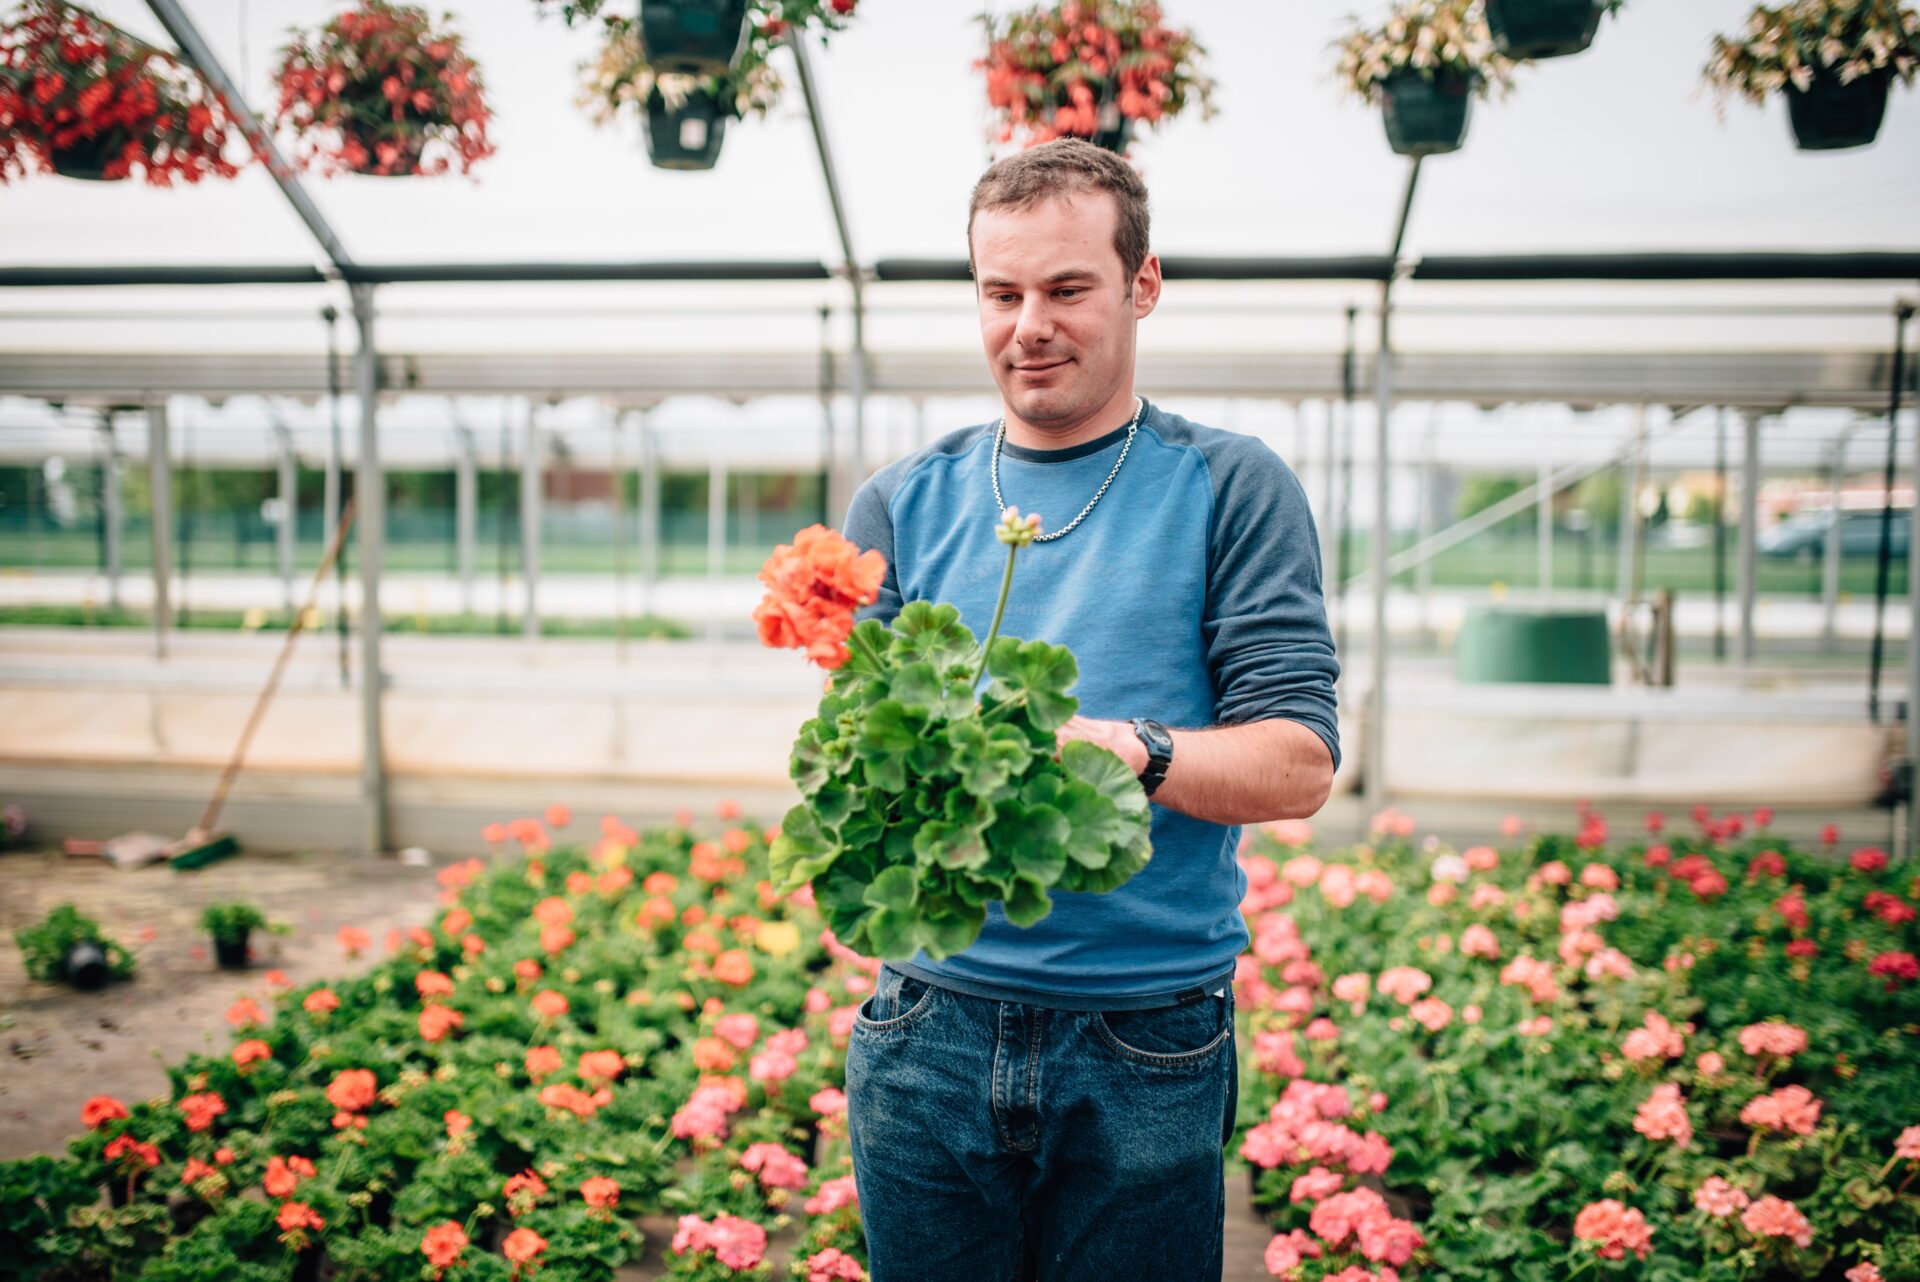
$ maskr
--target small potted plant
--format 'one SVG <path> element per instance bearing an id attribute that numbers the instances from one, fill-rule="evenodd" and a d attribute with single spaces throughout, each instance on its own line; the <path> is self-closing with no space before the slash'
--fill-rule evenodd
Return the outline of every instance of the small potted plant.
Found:
<path id="1" fill-rule="evenodd" d="M 645 0 L 638 20 L 602 11 L 603 0 L 568 0 L 557 7 L 568 24 L 598 17 L 606 32 L 598 57 L 584 65 L 580 103 L 597 123 L 611 124 L 630 109 L 644 116 L 643 136 L 650 161 L 657 167 L 682 170 L 710 170 L 717 161 L 728 121 L 768 112 L 785 88 L 767 59 L 779 40 L 813 29 L 823 34 L 840 30 L 856 8 L 857 0 L 752 0 L 744 6 L 745 33 L 728 61 L 688 54 L 688 44 L 664 37 L 663 28 L 731 22 L 719 0 L 695 0 L 691 3 Z"/>
<path id="2" fill-rule="evenodd" d="M 1336 46 L 1340 52 L 1338 74 L 1342 83 L 1360 97 L 1382 106 L 1388 139 L 1395 153 L 1415 157 L 1448 153 L 1460 149 L 1467 131 L 1471 98 L 1510 91 L 1513 60 L 1495 50 L 1485 19 L 1471 0 L 1405 0 L 1379 28 L 1357 25 Z"/>
<path id="3" fill-rule="evenodd" d="M 1617 10 L 1623 0 L 1485 0 L 1485 14 L 1495 48 L 1503 55 L 1518 60 L 1537 60 L 1580 53 L 1589 47 L 1603 15 Z"/>
<path id="4" fill-rule="evenodd" d="M 79 179 L 114 182 L 140 173 L 150 185 L 170 186 L 176 179 L 192 183 L 208 177 L 233 178 L 240 168 L 225 155 L 239 132 L 223 102 L 198 74 L 170 54 L 145 43 L 85 10 L 54 0 L 30 0 L 0 25 L 0 184 L 37 169 Z"/>
<path id="5" fill-rule="evenodd" d="M 280 92 L 276 124 L 292 131 L 297 144 L 297 163 L 330 175 L 341 171 L 378 176 L 440 175 L 458 163 L 462 174 L 469 174 L 474 163 L 495 153 L 486 129 L 490 118 L 479 69 L 463 50 L 459 36 L 450 29 L 433 29 L 425 9 L 378 0 L 360 0 L 354 8 L 332 19 L 311 37 L 295 29 L 280 51 L 276 77 Z"/>
<path id="6" fill-rule="evenodd" d="M 134 959 L 124 948 L 108 936 L 97 922 L 79 913 L 74 904 L 66 903 L 55 906 L 41 923 L 14 932 L 29 977 L 46 982 L 66 982 L 81 990 L 98 990 L 110 981 L 129 978 L 135 970 Z"/>
<path id="7" fill-rule="evenodd" d="M 1760 6 L 1753 10 L 1740 36 L 1715 35 L 1704 78 L 1717 92 L 1719 109 L 1733 93 L 1762 105 L 1770 93 L 1783 92 L 1798 147 L 1803 150 L 1833 150 L 1867 146 L 1876 139 L 1884 114 L 1890 82 L 1896 77 L 1910 86 L 1920 62 L 1920 12 L 1891 0 L 1798 0 L 1779 7 Z"/>
<path id="8" fill-rule="evenodd" d="M 202 913 L 201 926 L 213 937 L 218 967 L 225 969 L 246 969 L 248 962 L 250 933 L 255 929 L 272 929 L 266 917 L 254 905 L 241 901 L 210 904 Z"/>
<path id="9" fill-rule="evenodd" d="M 1063 136 L 1078 136 L 1123 154 L 1140 126 L 1154 126 L 1196 104 L 1204 120 L 1216 113 L 1211 101 L 1212 83 L 1200 70 L 1204 50 L 1188 31 L 1165 26 L 1161 7 L 1152 0 L 1062 0 L 1000 17 L 982 16 L 988 46 L 986 56 L 974 64 L 986 74 L 988 101 L 999 117 L 995 140 L 1029 147 Z"/>

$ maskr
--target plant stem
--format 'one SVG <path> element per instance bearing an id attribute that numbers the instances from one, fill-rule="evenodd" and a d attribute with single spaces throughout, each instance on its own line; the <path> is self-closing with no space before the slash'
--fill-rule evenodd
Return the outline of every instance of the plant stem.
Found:
<path id="1" fill-rule="evenodd" d="M 1015 559 L 1018 549 L 1017 545 L 1010 544 L 1007 563 L 998 600 L 989 633 L 981 648 L 981 660 L 970 684 L 970 689 L 976 687 L 985 672 L 992 643 L 997 637 L 1010 591 Z"/>

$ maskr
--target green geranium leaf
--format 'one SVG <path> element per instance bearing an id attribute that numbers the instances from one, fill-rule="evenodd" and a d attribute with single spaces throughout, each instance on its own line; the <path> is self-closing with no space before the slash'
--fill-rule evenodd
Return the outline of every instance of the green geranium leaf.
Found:
<path id="1" fill-rule="evenodd" d="M 1002 809 L 1000 819 L 988 833 L 992 844 L 1009 858 L 1014 869 L 1042 886 L 1049 886 L 1059 879 L 1067 861 L 1066 842 L 1069 832 L 1066 819 L 1058 810 L 1046 805 L 1027 806 L 1017 802 L 1009 802 Z"/>
<path id="2" fill-rule="evenodd" d="M 1124 814 L 1146 816 L 1149 812 L 1150 803 L 1139 780 L 1120 757 L 1111 751 L 1084 740 L 1070 740 L 1061 748 L 1060 763 L 1070 778 L 1089 784 Z"/>
<path id="3" fill-rule="evenodd" d="M 910 912 L 888 908 L 877 908 L 866 921 L 865 930 L 869 955 L 885 959 L 902 960 L 912 957 L 920 945 L 920 920 Z"/>
<path id="4" fill-rule="evenodd" d="M 1051 911 L 1052 903 L 1046 889 L 1024 876 L 1014 878 L 1011 892 L 1003 903 L 1004 911 L 1008 920 L 1017 926 L 1030 927 L 1042 919 Z"/>
<path id="5" fill-rule="evenodd" d="M 953 722 L 947 735 L 953 749 L 956 768 L 964 790 L 983 797 L 991 797 L 1027 768 L 1033 754 L 1024 734 L 1015 727 L 1004 725 L 984 726 L 976 718 Z"/>
<path id="6" fill-rule="evenodd" d="M 979 829 L 970 825 L 959 825 L 937 821 L 922 826 L 914 836 L 914 853 L 919 861 L 951 869 L 976 869 L 985 865 L 989 857 L 989 851 Z"/>
<path id="7" fill-rule="evenodd" d="M 1064 724 L 1078 707 L 1078 700 L 1064 693 L 1078 680 L 1077 662 L 1069 650 L 1040 641 L 1022 641 L 1012 638 L 997 639 L 988 657 L 987 671 L 1007 690 L 1023 696 L 1035 728 L 1051 731 Z"/>
<path id="8" fill-rule="evenodd" d="M 903 914 L 910 913 L 918 898 L 918 877 L 914 867 L 907 865 L 895 865 L 885 869 L 876 875 L 863 896 L 863 901 L 870 906 L 894 910 Z"/>
<path id="9" fill-rule="evenodd" d="M 938 960 L 965 950 L 976 940 L 985 920 L 985 907 L 964 908 L 958 915 L 943 915 L 924 919 L 921 924 L 922 945 L 932 959 Z"/>
<path id="10" fill-rule="evenodd" d="M 1068 834 L 1066 845 L 1068 857 L 1087 868 L 1102 868 L 1110 861 L 1110 846 L 1122 838 L 1126 831 L 1126 822 L 1114 805 L 1089 785 L 1076 780 L 1069 783 L 1058 804 L 1067 822 Z"/>
<path id="11" fill-rule="evenodd" d="M 841 850 L 820 828 L 811 809 L 803 803 L 789 810 L 783 820 L 780 834 L 771 845 L 768 858 L 770 876 L 777 894 L 785 894 L 800 888 L 833 864 Z"/>
<path id="12" fill-rule="evenodd" d="M 812 796 L 835 772 L 840 763 L 830 754 L 824 741 L 833 734 L 827 722 L 816 718 L 803 726 L 790 756 L 789 775 L 804 795 Z"/>
<path id="13" fill-rule="evenodd" d="M 952 605 L 915 601 L 904 605 L 894 621 L 890 657 L 906 661 L 923 661 L 942 674 L 952 665 L 970 661 L 977 648 L 976 637 L 961 623 L 959 610 Z"/>
<path id="14" fill-rule="evenodd" d="M 913 662 L 895 669 L 890 678 L 890 696 L 901 703 L 917 710 L 930 712 L 943 698 L 945 683 L 930 663 Z"/>
<path id="15" fill-rule="evenodd" d="M 1070 867 L 1060 883 L 1060 889 L 1079 892 L 1102 893 L 1112 890 L 1123 884 L 1145 867 L 1151 856 L 1149 828 L 1144 821 L 1129 830 L 1127 839 L 1113 847 L 1108 861 L 1104 867 L 1095 869 L 1076 864 Z"/>

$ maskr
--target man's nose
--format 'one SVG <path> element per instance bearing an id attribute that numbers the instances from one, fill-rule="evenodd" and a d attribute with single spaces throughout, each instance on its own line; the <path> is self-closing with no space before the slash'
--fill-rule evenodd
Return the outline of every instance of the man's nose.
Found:
<path id="1" fill-rule="evenodd" d="M 1054 336 L 1054 328 L 1047 300 L 1042 296 L 1029 296 L 1022 304 L 1016 324 L 1014 336 L 1017 345 L 1024 347 L 1042 345 L 1051 341 Z"/>

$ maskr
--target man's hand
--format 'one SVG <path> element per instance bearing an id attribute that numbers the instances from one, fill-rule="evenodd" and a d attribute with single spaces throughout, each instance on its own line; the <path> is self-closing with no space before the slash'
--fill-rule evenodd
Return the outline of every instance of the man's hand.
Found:
<path id="1" fill-rule="evenodd" d="M 1072 739 L 1084 740 L 1112 751 L 1124 761 L 1136 776 L 1146 769 L 1149 759 L 1146 747 L 1136 734 L 1130 722 L 1089 718 L 1075 715 L 1055 732 L 1057 747 Z"/>

